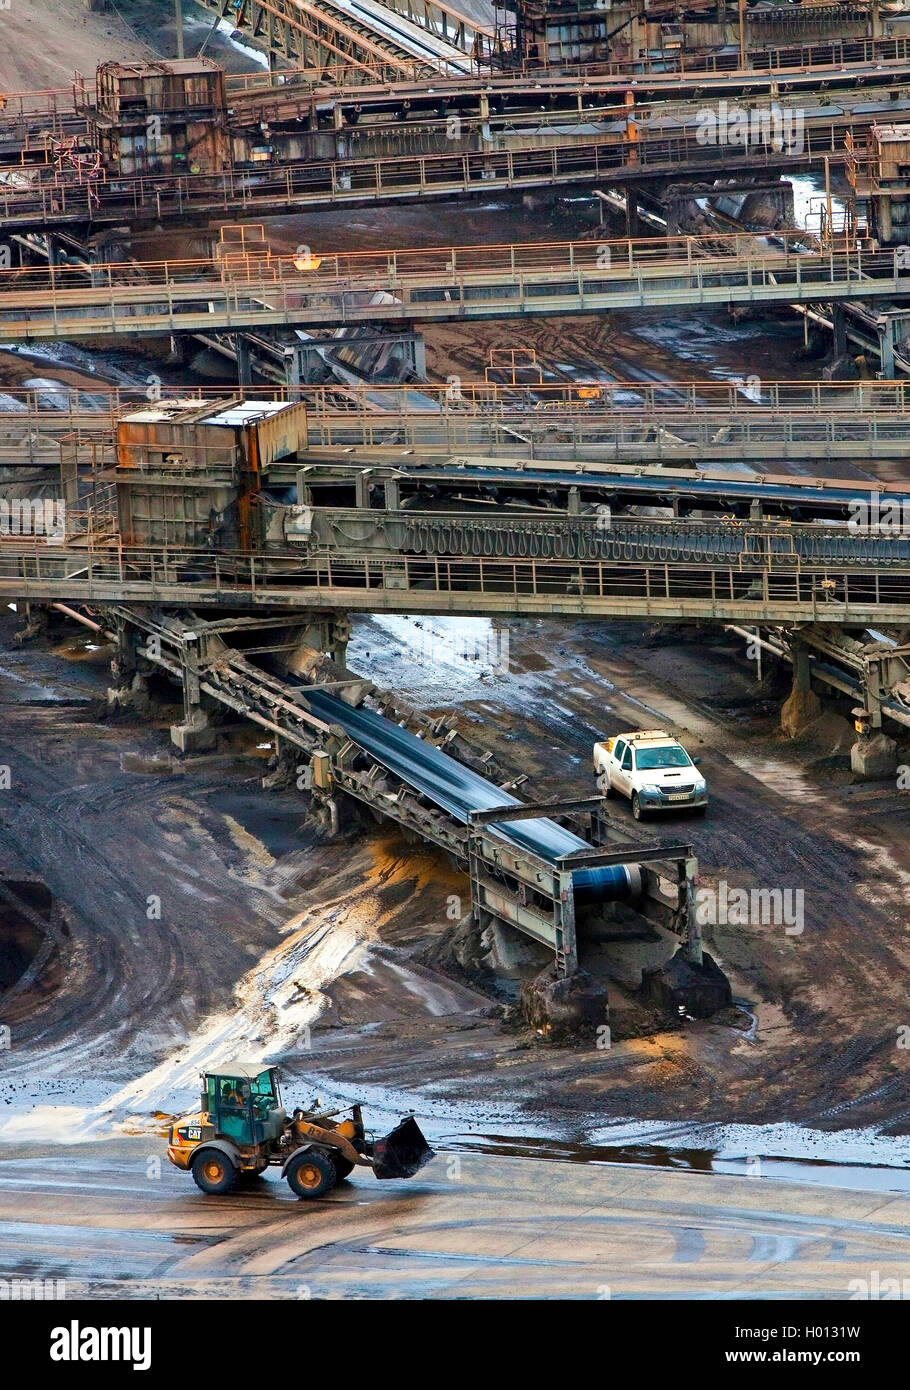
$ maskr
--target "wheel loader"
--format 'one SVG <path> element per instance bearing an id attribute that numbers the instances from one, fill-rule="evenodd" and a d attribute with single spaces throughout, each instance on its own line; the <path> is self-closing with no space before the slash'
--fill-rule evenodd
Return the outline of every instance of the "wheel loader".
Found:
<path id="1" fill-rule="evenodd" d="M 434 1156 L 414 1118 L 407 1117 L 383 1139 L 370 1140 L 365 1132 L 360 1104 L 329 1111 L 295 1109 L 289 1118 L 281 1103 L 278 1068 L 233 1064 L 224 1071 L 203 1073 L 200 1112 L 178 1118 L 171 1128 L 167 1157 L 176 1167 L 191 1173 L 198 1187 L 207 1194 L 224 1195 L 253 1182 L 270 1166 L 279 1166 L 292 1191 L 300 1198 L 322 1197 L 357 1166 L 370 1167 L 377 1178 L 409 1178 Z"/>

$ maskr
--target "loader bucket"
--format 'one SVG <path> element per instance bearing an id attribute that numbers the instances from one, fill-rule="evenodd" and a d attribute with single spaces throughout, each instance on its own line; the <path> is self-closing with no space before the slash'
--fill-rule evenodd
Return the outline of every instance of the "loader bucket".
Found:
<path id="1" fill-rule="evenodd" d="M 373 1146 L 374 1174 L 378 1179 L 395 1178 L 411 1178 L 435 1155 L 413 1117 L 407 1117 L 385 1137 L 376 1141 Z"/>

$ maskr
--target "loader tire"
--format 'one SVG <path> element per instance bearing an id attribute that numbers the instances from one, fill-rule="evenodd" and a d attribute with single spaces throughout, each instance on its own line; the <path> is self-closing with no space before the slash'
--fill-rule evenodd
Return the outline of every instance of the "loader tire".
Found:
<path id="1" fill-rule="evenodd" d="M 355 1164 L 340 1154 L 333 1153 L 330 1157 L 336 1173 L 336 1181 L 341 1181 L 347 1178 L 353 1170 Z"/>
<path id="2" fill-rule="evenodd" d="M 226 1195 L 236 1188 L 238 1180 L 238 1173 L 229 1157 L 218 1150 L 209 1149 L 199 1154 L 194 1158 L 191 1171 L 193 1179 L 200 1190 L 210 1195 Z"/>
<path id="3" fill-rule="evenodd" d="M 338 1180 L 334 1164 L 330 1154 L 314 1149 L 305 1151 L 291 1159 L 288 1164 L 285 1175 L 291 1190 L 299 1197 L 308 1199 L 321 1197 L 333 1188 Z"/>

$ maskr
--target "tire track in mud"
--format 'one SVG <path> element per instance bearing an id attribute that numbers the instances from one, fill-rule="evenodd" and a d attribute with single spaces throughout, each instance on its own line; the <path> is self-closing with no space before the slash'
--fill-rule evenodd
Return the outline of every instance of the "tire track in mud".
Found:
<path id="1" fill-rule="evenodd" d="M 56 1011 L 36 1018 L 34 1055 L 71 1068 L 80 1061 L 103 1070 L 112 1090 L 116 1074 L 139 1078 L 153 1058 L 168 1057 L 210 1011 L 237 1009 L 236 986 L 275 943 L 275 928 L 286 924 L 276 898 L 233 874 L 241 855 L 219 815 L 205 806 L 203 778 L 122 774 L 118 754 L 121 743 L 135 749 L 136 729 L 105 729 L 104 745 L 88 749 L 63 711 L 11 712 L 0 745 L 0 762 L 20 763 L 18 801 L 0 800 L 0 857 L 13 850 L 71 910 L 74 939 L 72 974 Z M 592 1061 L 583 1053 L 521 1047 L 490 1024 L 465 1032 L 450 1022 L 430 1027 L 418 1001 L 394 994 L 394 1037 L 348 1033 L 344 1040 L 315 1025 L 313 1055 L 291 1055 L 292 1063 L 319 1066 L 342 1081 L 353 1072 L 379 1089 L 393 1085 L 431 1099 L 455 1095 L 481 1124 L 506 1085 L 510 1113 L 540 1114 L 583 1128 L 607 1112 L 659 1116 L 707 1113 L 723 1118 L 804 1119 L 847 1105 L 893 1117 L 899 1089 L 883 1089 L 876 1039 L 867 1020 L 849 1020 L 820 1008 L 811 995 L 811 970 L 802 978 L 784 969 L 769 945 L 744 975 L 769 999 L 782 998 L 790 1026 L 780 1042 L 767 1034 L 760 1049 L 733 1040 L 720 1029 L 695 1033 L 687 1056 L 678 1045 L 595 1060 L 599 1091 L 587 1088 Z M 718 801 L 706 828 L 669 820 L 654 831 L 693 839 L 707 864 L 737 866 L 737 873 L 761 883 L 774 854 L 787 874 L 806 874 L 817 887 L 806 935 L 834 966 L 850 971 L 849 994 L 896 998 L 905 972 L 888 941 L 888 911 L 855 897 L 863 855 L 830 838 L 833 810 L 819 799 L 800 806 L 732 761 L 736 750 L 719 743 L 710 750 Z M 565 775 L 576 794 L 581 774 L 590 779 L 590 750 L 606 705 L 625 711 L 624 672 L 643 680 L 635 665 L 606 653 L 617 669 L 615 691 L 604 678 L 569 660 L 566 684 L 555 689 L 553 670 L 542 676 L 536 693 L 522 680 L 519 711 L 542 746 L 545 764 L 578 761 Z M 321 849 L 308 861 L 304 897 L 322 906 L 342 882 L 347 905 L 370 883 L 382 907 L 383 884 L 395 887 L 417 851 L 365 866 L 376 836 L 361 835 L 357 845 Z M 146 921 L 144 891 L 166 892 L 181 874 L 207 894 L 181 894 L 179 913 L 162 922 Z M 862 960 L 843 960 L 845 913 L 854 906 L 864 935 Z M 367 979 L 369 1018 L 382 1018 L 387 980 Z M 487 687 L 481 704 L 515 718 L 517 712 Z M 182 829 L 187 806 L 196 814 L 183 849 L 169 838 Z M 144 1056 L 116 1057 L 144 1031 Z M 716 714 L 686 692 L 684 699 L 717 725 Z M 845 1056 L 845 1043 L 860 1034 L 865 1046 Z M 845 1094 L 843 1078 L 853 1078 L 856 1097 Z"/>
<path id="2" fill-rule="evenodd" d="M 213 1004 L 248 966 L 230 942 L 229 923 L 239 918 L 237 898 L 256 899 L 221 867 L 220 882 L 210 882 L 219 865 L 207 865 L 211 902 L 190 894 L 185 904 L 175 893 L 175 872 L 161 858 L 165 842 L 158 819 L 178 783 L 180 797 L 193 796 L 191 779 L 135 777 L 131 787 L 118 771 L 109 781 L 102 762 L 97 781 L 60 788 L 61 777 L 80 770 L 39 748 L 43 737 L 31 711 L 26 721 L 7 710 L 0 759 L 12 767 L 12 789 L 0 798 L 0 855 L 40 876 L 65 910 L 70 934 L 63 987 L 16 1026 L 16 1043 L 5 1069 L 14 1073 L 31 1065 L 18 1049 L 67 1055 L 90 1052 L 96 1062 L 98 1044 L 121 1052 L 145 1029 L 149 1048 L 186 1026 L 186 1000 L 195 1008 Z M 9 725 L 28 725 L 28 740 L 10 741 Z M 251 938 L 264 937 L 255 912 L 246 911 Z M 161 918 L 148 915 L 150 893 L 162 897 Z M 199 864 L 187 864 L 187 871 L 199 874 Z M 59 739 L 59 712 L 52 741 Z"/>
<path id="3" fill-rule="evenodd" d="M 871 848 L 856 832 L 864 823 L 864 807 L 818 781 L 799 762 L 801 752 L 759 734 L 747 739 L 691 687 L 659 676 L 624 632 L 598 641 L 592 624 L 568 642 L 563 632 L 553 639 L 545 622 L 511 629 L 512 651 L 520 672 L 519 698 L 509 686 L 487 688 L 473 709 L 522 730 L 521 741 L 555 749 L 524 791 L 526 795 L 582 794 L 589 789 L 591 743 L 614 729 L 668 724 L 693 729 L 706 741 L 701 753 L 713 800 L 705 823 L 679 817 L 651 821 L 643 833 L 692 840 L 701 865 L 701 882 L 727 878 L 731 886 L 803 889 L 805 928 L 790 937 L 781 926 L 706 928 L 708 949 L 761 999 L 782 1006 L 786 1028 L 759 1029 L 758 1044 L 704 1047 L 693 1037 L 694 1054 L 707 1064 L 696 1069 L 709 1099 L 700 1095 L 697 1109 L 765 1122 L 787 1116 L 800 1123 L 829 1122 L 844 1112 L 896 1125 L 904 1115 L 905 1076 L 892 1074 L 899 1063 L 892 1024 L 905 1022 L 904 989 L 910 954 L 906 923 L 907 887 L 897 845 L 888 840 L 879 858 L 896 872 L 878 875 L 878 895 L 870 902 Z M 663 1086 L 652 1092 L 644 1077 L 628 1086 L 603 1091 L 603 1099 L 639 1115 L 681 1113 Z M 513 772 L 508 742 L 495 747 L 505 772 Z M 623 802 L 611 813 L 639 833 Z M 574 774 L 560 755 L 565 749 L 578 764 Z M 543 671 L 535 657 L 547 653 Z M 663 641 L 674 652 L 672 634 Z"/>

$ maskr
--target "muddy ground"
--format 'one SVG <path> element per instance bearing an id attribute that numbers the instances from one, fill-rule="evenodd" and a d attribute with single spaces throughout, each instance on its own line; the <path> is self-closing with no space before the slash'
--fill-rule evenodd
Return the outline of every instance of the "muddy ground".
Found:
<path id="1" fill-rule="evenodd" d="M 334 843 L 309 826 L 303 793 L 259 791 L 266 753 L 248 727 L 225 732 L 221 760 L 193 760 L 184 770 L 169 761 L 166 709 L 156 727 L 99 718 L 109 652 L 66 631 L 18 650 L 11 616 L 0 622 L 0 766 L 10 766 L 12 786 L 0 795 L 0 865 L 8 877 L 36 876 L 49 888 L 65 919 L 50 984 L 18 996 L 3 1014 L 13 1040 L 4 1071 L 0 1135 L 13 1141 L 52 1126 L 60 1139 L 107 1131 L 109 1123 L 142 1129 L 192 1095 L 197 1070 L 219 1052 L 282 1057 L 290 1073 L 343 1097 L 359 1091 L 486 1131 L 579 1137 L 613 1118 L 798 1124 L 826 1130 L 872 1126 L 893 1134 L 910 1132 L 905 1053 L 897 1044 L 906 1016 L 909 797 L 889 786 L 854 787 L 833 748 L 844 731 L 830 718 L 817 730 L 822 745 L 784 743 L 776 727 L 776 704 L 728 640 L 604 624 L 511 623 L 510 673 L 477 679 L 423 666 L 414 635 L 374 619 L 359 623 L 350 663 L 428 710 L 456 709 L 473 743 L 494 748 L 500 764 L 531 775 L 526 794 L 588 793 L 590 743 L 604 732 L 658 722 L 679 731 L 702 760 L 713 802 L 704 822 L 673 816 L 654 832 L 692 839 L 705 881 L 803 890 L 806 928 L 795 936 L 779 925 L 706 927 L 707 945 L 729 974 L 738 1003 L 755 1017 L 749 1032 L 709 1020 L 621 1043 L 559 1048 L 526 1029 L 503 1025 L 495 992 L 425 966 L 427 944 L 449 932 L 452 895 L 468 897 L 466 881 L 443 856 L 354 816 Z"/>
<path id="2" fill-rule="evenodd" d="M 895 787 L 853 787 L 845 773 L 849 728 L 843 719 L 823 723 L 819 744 L 784 744 L 776 727 L 783 686 L 759 686 L 735 642 L 700 630 L 656 632 L 621 624 L 510 623 L 510 671 L 504 676 L 423 664 L 418 626 L 406 619 L 359 620 L 351 665 L 432 713 L 457 707 L 474 743 L 494 748 L 500 767 L 530 774 L 527 794 L 587 794 L 592 741 L 613 729 L 670 724 L 702 755 L 713 798 L 706 822 L 663 821 L 658 833 L 692 837 L 705 881 L 803 891 L 806 929 L 717 927 L 708 942 L 755 1027 L 700 1022 L 617 1043 L 610 1051 L 561 1049 L 500 1022 L 501 999 L 484 980 L 442 975 L 425 963 L 451 928 L 450 900 L 468 897 L 465 879 L 440 855 L 354 818 L 337 844 L 320 839 L 298 794 L 260 791 L 266 753 L 248 728 L 233 733 L 229 747 L 248 761 L 171 765 L 165 712 L 155 728 L 98 719 L 110 655 L 77 634 L 15 648 L 12 615 L 0 622 L 0 765 L 11 765 L 14 786 L 0 795 L 0 864 L 12 879 L 28 874 L 46 884 L 62 909 L 66 934 L 32 991 L 7 1010 L 14 1037 L 4 1137 L 59 1125 L 42 1107 L 63 1103 L 68 1135 L 104 1131 L 112 1119 L 140 1127 L 190 1101 L 197 1071 L 220 1051 L 284 1057 L 291 1071 L 345 1096 L 366 1089 L 384 1106 L 396 1099 L 489 1133 L 583 1137 L 608 1119 L 802 1124 L 833 1129 L 871 1125 L 902 1134 L 910 1108 L 897 1029 L 903 1026 L 909 872 L 904 827 L 910 803 Z M 548 358 L 626 380 L 818 374 L 803 357 L 800 325 L 777 318 L 732 321 L 719 314 L 542 320 L 522 327 L 522 341 Z M 13 355 L 0 362 L 0 382 L 15 386 L 36 375 L 69 382 L 187 376 L 145 352 L 74 356 L 51 362 Z M 513 326 L 437 326 L 427 332 L 433 375 L 481 376 L 490 346 L 514 344 Z M 612 948 L 611 999 L 618 1032 L 635 1033 L 636 947 Z M 393 235 L 427 244 L 433 233 L 431 209 L 397 209 Z M 371 213 L 344 244 L 370 243 L 377 230 Z M 480 232 L 511 234 L 493 207 Z M 562 230 L 538 219 L 538 235 Z M 471 213 L 460 239 L 477 232 Z M 160 917 L 145 915 L 160 896 Z"/>
<path id="3" fill-rule="evenodd" d="M 678 731 L 702 758 L 713 800 L 705 822 L 663 821 L 659 833 L 692 837 L 705 882 L 802 890 L 806 928 L 796 936 L 774 927 L 708 927 L 709 944 L 755 1026 L 692 1022 L 612 1046 L 561 1048 L 501 1020 L 501 1002 L 484 981 L 446 975 L 425 965 L 428 949 L 451 931 L 450 900 L 468 894 L 466 880 L 443 856 L 354 818 L 334 843 L 314 830 L 301 793 L 261 791 L 267 751 L 247 726 L 225 732 L 221 760 L 171 761 L 166 710 L 154 726 L 102 716 L 109 652 L 65 629 L 20 650 L 14 643 L 15 616 L 0 620 L 0 768 L 10 767 L 10 786 L 0 792 L 0 869 L 6 881 L 33 884 L 35 911 L 54 921 L 53 949 L 32 983 L 6 1001 L 0 1023 L 11 1030 L 0 1089 L 0 1136 L 72 1138 L 156 1126 L 155 1116 L 192 1103 L 198 1070 L 218 1055 L 282 1058 L 293 1078 L 344 1097 L 364 1092 L 381 1108 L 412 1105 L 438 1127 L 584 1141 L 609 1119 L 769 1123 L 907 1134 L 910 1100 L 899 1030 L 910 1024 L 905 999 L 910 854 L 906 846 L 907 795 L 892 786 L 854 787 L 845 772 L 845 723 L 825 720 L 815 742 L 784 743 L 777 729 L 778 687 L 759 687 L 731 638 L 615 624 L 511 623 L 510 670 L 503 676 L 425 667 L 407 621 L 360 620 L 349 658 L 354 667 L 433 713 L 456 707 L 474 742 L 494 748 L 501 766 L 530 774 L 533 795 L 590 792 L 590 743 L 608 731 L 659 723 Z M 797 320 L 776 315 L 732 322 L 722 313 L 677 316 L 662 312 L 522 324 L 519 338 L 544 358 L 626 378 L 817 377 Z M 531 210 L 511 198 L 493 203 L 318 214 L 271 224 L 274 242 L 326 250 L 572 237 L 579 232 L 578 210 L 561 201 Z M 55 84 L 109 56 L 139 56 L 149 5 L 121 6 L 141 37 L 121 33 L 114 15 L 90 15 L 74 0 L 20 0 L 0 18 L 6 37 L 0 79 L 8 89 Z M 515 346 L 517 328 L 483 324 L 427 330 L 433 376 L 481 377 L 491 346 Z M 42 369 L 15 355 L 4 360 L 0 384 L 20 384 L 29 376 L 92 380 L 84 362 Z M 37 929 L 7 904 L 0 911 L 22 957 L 34 946 Z M 114 365 L 139 382 L 156 357 L 124 352 Z M 628 1000 L 634 961 L 618 964 L 614 999 Z M 173 254 L 181 239 L 160 236 L 156 253 Z"/>
<path id="4" fill-rule="evenodd" d="M 0 12 L 0 91 L 15 92 L 71 87 L 74 72 L 78 71 L 93 82 L 95 69 L 99 63 L 114 57 L 126 60 L 146 59 L 155 55 L 149 44 L 142 41 L 124 20 L 112 10 L 103 13 L 88 11 L 83 0 L 15 0 Z"/>
<path id="5" fill-rule="evenodd" d="M 247 1191 L 215 1200 L 198 1194 L 189 1176 L 163 1163 L 146 1139 L 121 1138 L 60 1148 L 53 1168 L 39 1145 L 5 1146 L 0 1153 L 0 1257 L 4 1269 L 57 1282 L 57 1298 L 214 1299 L 524 1299 L 845 1299 L 871 1270 L 879 1281 L 905 1279 L 910 1245 L 910 1195 L 891 1186 L 898 1174 L 890 1171 L 861 1191 L 841 1191 L 783 1182 L 599 1163 L 585 1165 L 462 1152 L 441 1154 L 409 1182 L 377 1182 L 361 1167 L 320 1202 L 295 1201 L 276 1172 Z"/>
<path id="6" fill-rule="evenodd" d="M 112 59 L 143 60 L 176 56 L 176 35 L 172 0 L 121 0 L 103 10 L 88 10 L 84 0 L 15 0 L 0 12 L 0 91 L 18 92 L 71 86 L 74 71 L 80 72 L 93 83 L 96 65 Z M 212 29 L 214 16 L 187 0 L 184 5 L 185 55 L 196 54 L 205 42 L 205 54 L 232 72 L 262 71 L 262 65 L 251 53 L 231 42 L 229 35 Z"/>

